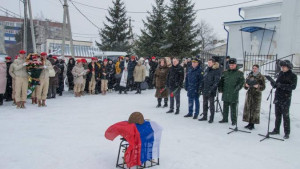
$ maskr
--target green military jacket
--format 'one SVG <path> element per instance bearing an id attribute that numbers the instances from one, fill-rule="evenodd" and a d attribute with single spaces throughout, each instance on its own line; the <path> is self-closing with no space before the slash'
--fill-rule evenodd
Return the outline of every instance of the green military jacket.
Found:
<path id="1" fill-rule="evenodd" d="M 219 92 L 222 93 L 222 99 L 224 102 L 237 103 L 239 100 L 239 92 L 242 88 L 244 84 L 245 80 L 243 72 L 240 71 L 236 69 L 234 70 L 230 70 L 224 71 L 221 77 L 221 79 L 219 83 Z"/>

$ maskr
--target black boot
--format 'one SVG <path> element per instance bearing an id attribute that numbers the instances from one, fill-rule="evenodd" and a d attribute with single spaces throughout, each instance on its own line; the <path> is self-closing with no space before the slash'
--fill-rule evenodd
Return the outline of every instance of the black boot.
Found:
<path id="1" fill-rule="evenodd" d="M 173 113 L 174 111 L 175 110 L 171 109 L 170 110 L 165 113 Z"/>
<path id="2" fill-rule="evenodd" d="M 164 98 L 164 104 L 163 108 L 168 107 L 168 98 Z"/>
<path id="3" fill-rule="evenodd" d="M 249 125 L 248 129 L 251 130 L 255 129 L 254 124 L 255 123 L 250 123 L 250 127 Z"/>
<path id="4" fill-rule="evenodd" d="M 280 134 L 279 130 L 274 129 L 272 132 L 269 132 L 270 135 L 275 135 Z"/>
<path id="5" fill-rule="evenodd" d="M 228 120 L 221 119 L 223 120 L 219 121 L 219 123 L 228 123 Z"/>
<path id="6" fill-rule="evenodd" d="M 197 119 L 198 117 L 199 116 L 195 114 L 193 117 L 193 119 Z"/>
<path id="7" fill-rule="evenodd" d="M 3 105 L 3 94 L 0 94 L 0 106 Z"/>
<path id="8" fill-rule="evenodd" d="M 250 122 L 248 125 L 244 126 L 244 128 L 248 128 L 248 130 L 251 124 Z"/>
<path id="9" fill-rule="evenodd" d="M 155 107 L 157 108 L 161 107 L 161 103 L 162 99 L 160 98 L 158 98 L 157 101 L 158 101 L 158 105 Z"/>
<path id="10" fill-rule="evenodd" d="M 206 121 L 207 120 L 207 116 L 205 115 L 200 119 L 198 120 L 201 121 Z"/>
<path id="11" fill-rule="evenodd" d="M 210 118 L 208 122 L 211 123 L 213 123 L 214 118 L 214 114 L 211 114 Z"/>
<path id="12" fill-rule="evenodd" d="M 289 139 L 289 134 L 285 134 L 283 138 L 285 139 Z"/>
<path id="13" fill-rule="evenodd" d="M 176 109 L 175 115 L 178 115 L 179 113 L 179 109 Z"/>

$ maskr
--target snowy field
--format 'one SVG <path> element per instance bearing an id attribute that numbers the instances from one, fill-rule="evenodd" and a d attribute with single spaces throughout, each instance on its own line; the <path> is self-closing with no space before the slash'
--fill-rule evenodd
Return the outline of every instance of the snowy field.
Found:
<path id="1" fill-rule="evenodd" d="M 298 169 L 300 165 L 300 95 L 299 86 L 294 92 L 290 111 L 291 123 L 291 132 L 290 139 L 283 142 L 271 139 L 259 142 L 261 138 L 258 134 L 266 134 L 269 103 L 266 99 L 269 93 L 269 88 L 263 92 L 263 100 L 261 114 L 261 124 L 255 126 L 255 130 L 250 134 L 238 132 L 228 135 L 230 124 L 218 124 L 222 117 L 220 113 L 216 114 L 214 123 L 203 122 L 183 117 L 188 111 L 186 92 L 182 90 L 181 97 L 181 110 L 179 115 L 166 114 L 167 108 L 155 108 L 157 103 L 154 97 L 155 90 L 143 91 L 142 95 L 137 95 L 130 91 L 128 95 L 120 95 L 116 93 L 110 93 L 106 96 L 99 95 L 76 98 L 70 93 L 66 92 L 64 96 L 49 100 L 47 108 L 41 108 L 28 104 L 26 110 L 18 110 L 9 103 L 5 102 L 0 108 L 0 169 L 114 169 L 120 140 L 116 138 L 113 142 L 105 139 L 104 132 L 110 125 L 123 120 L 127 120 L 130 114 L 135 111 L 143 112 L 145 118 L 158 122 L 164 129 L 162 134 L 160 166 L 152 168 L 159 169 L 258 169 Z M 246 124 L 241 119 L 246 90 L 242 90 L 240 95 L 239 114 L 238 124 L 241 130 Z M 270 129 L 273 129 L 275 116 L 272 110 Z M 282 139 L 284 132 L 281 126 L 281 133 L 278 137 Z"/>

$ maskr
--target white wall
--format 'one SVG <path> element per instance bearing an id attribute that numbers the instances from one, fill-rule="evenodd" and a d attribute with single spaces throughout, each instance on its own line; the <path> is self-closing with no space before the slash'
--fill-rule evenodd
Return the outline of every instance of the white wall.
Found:
<path id="1" fill-rule="evenodd" d="M 282 14 L 281 13 L 282 7 L 282 3 L 280 2 L 276 3 L 273 3 L 273 4 L 257 6 L 249 7 L 242 8 L 242 11 L 244 11 L 244 18 L 247 19 L 251 19 L 262 18 L 269 17 Z"/>

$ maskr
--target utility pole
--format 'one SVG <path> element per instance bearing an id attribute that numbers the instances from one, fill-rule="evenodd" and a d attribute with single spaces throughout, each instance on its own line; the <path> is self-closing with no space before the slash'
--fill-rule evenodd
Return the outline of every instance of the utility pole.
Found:
<path id="1" fill-rule="evenodd" d="M 35 38 L 35 34 L 33 22 L 32 11 L 31 4 L 31 0 L 28 0 L 29 12 L 30 21 L 31 31 L 32 38 L 33 48 L 33 52 L 36 53 L 37 53 L 36 44 Z"/>
<path id="2" fill-rule="evenodd" d="M 72 58 L 74 58 L 74 49 L 72 36 L 71 25 L 69 12 L 68 7 L 67 0 L 64 0 L 64 4 L 63 6 L 64 10 L 63 19 L 63 23 L 62 38 L 63 36 L 62 43 L 62 49 L 61 47 L 62 55 L 63 59 L 65 55 L 64 53 L 65 51 L 65 32 L 67 28 L 66 27 L 68 26 L 69 35 L 71 51 Z"/>
<path id="3" fill-rule="evenodd" d="M 27 0 L 24 0 L 24 25 L 23 23 L 24 28 L 23 31 L 24 29 L 23 36 L 23 50 L 27 51 Z"/>

